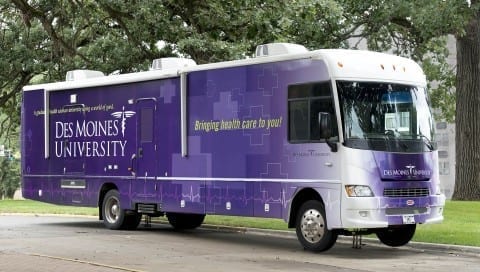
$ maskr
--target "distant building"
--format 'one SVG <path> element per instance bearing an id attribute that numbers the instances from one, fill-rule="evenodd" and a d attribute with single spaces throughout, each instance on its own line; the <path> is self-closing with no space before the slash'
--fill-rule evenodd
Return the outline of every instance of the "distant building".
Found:
<path id="1" fill-rule="evenodd" d="M 438 143 L 439 168 L 441 185 L 443 191 L 447 198 L 451 198 L 453 194 L 455 181 L 455 124 L 450 124 L 443 122 L 437 122 L 436 127 L 436 139 Z"/>
<path id="2" fill-rule="evenodd" d="M 452 198 L 455 182 L 455 168 L 456 164 L 455 155 L 455 123 L 448 123 L 443 120 L 437 120 L 436 129 L 436 140 L 438 141 L 439 159 L 439 167 L 442 190 L 448 199 Z M 456 67 L 456 41 L 453 36 L 449 36 L 447 44 L 450 54 L 447 60 L 451 67 Z"/>

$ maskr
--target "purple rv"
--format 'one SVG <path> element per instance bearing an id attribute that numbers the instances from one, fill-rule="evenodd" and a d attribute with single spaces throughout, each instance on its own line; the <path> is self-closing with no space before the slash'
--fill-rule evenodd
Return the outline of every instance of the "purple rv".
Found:
<path id="1" fill-rule="evenodd" d="M 151 71 L 110 76 L 94 71 L 73 71 L 66 76 L 68 81 L 24 87 L 22 121 L 22 162 L 23 194 L 26 198 L 63 205 L 99 207 L 100 218 L 109 229 L 136 229 L 143 214 L 150 216 L 166 216 L 173 227 L 179 229 L 195 228 L 201 225 L 206 214 L 282 218 L 295 231 L 302 246 L 313 251 L 323 251 L 333 246 L 338 235 L 353 235 L 375 233 L 384 244 L 397 247 L 408 243 L 414 235 L 417 224 L 442 222 L 445 198 L 439 188 L 438 157 L 434 134 L 434 122 L 427 95 L 425 77 L 419 66 L 411 60 L 385 54 L 350 50 L 326 50 L 308 51 L 301 46 L 289 44 L 266 44 L 258 47 L 256 58 L 196 66 L 192 60 L 170 58 L 158 60 Z"/>

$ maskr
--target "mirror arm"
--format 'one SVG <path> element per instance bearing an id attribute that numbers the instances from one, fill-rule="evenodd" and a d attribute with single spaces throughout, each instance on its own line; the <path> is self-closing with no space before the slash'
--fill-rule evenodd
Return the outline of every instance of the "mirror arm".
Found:
<path id="1" fill-rule="evenodd" d="M 331 151 L 332 152 L 336 152 L 338 151 L 338 147 L 336 142 L 331 142 L 330 140 L 326 139 L 324 140 L 326 140 L 326 144 L 330 147 Z"/>

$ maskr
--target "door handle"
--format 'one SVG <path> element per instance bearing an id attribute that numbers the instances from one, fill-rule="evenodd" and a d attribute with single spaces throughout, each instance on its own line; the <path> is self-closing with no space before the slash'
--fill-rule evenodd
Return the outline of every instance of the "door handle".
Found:
<path id="1" fill-rule="evenodd" d="M 143 148 L 140 147 L 138 150 L 138 157 L 141 158 L 143 157 Z"/>
<path id="2" fill-rule="evenodd" d="M 136 154 L 132 154 L 131 159 L 131 164 L 129 168 L 128 166 L 128 171 L 129 171 L 133 174 L 131 175 L 135 175 L 134 164 L 134 163 L 136 159 Z"/>

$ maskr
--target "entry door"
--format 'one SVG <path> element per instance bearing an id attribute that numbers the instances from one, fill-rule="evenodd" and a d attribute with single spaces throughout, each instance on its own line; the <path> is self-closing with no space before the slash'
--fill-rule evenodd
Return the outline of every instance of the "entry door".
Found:
<path id="1" fill-rule="evenodd" d="M 157 156 L 156 135 L 156 129 L 157 125 L 156 118 L 156 100 L 153 98 L 143 98 L 137 100 L 136 104 L 137 120 L 137 137 L 136 160 L 136 167 L 135 171 L 137 180 L 136 192 L 138 197 L 145 202 L 155 202 L 157 194 L 156 177 L 158 154 Z"/>
<path id="2" fill-rule="evenodd" d="M 76 154 L 73 152 L 67 152 L 67 146 L 71 151 L 71 143 L 79 142 L 81 143 L 86 141 L 84 134 L 80 133 L 73 132 L 71 137 L 65 138 L 62 144 L 63 146 L 64 158 L 64 165 L 63 174 L 85 174 L 85 160 L 86 154 Z M 60 114 L 64 116 L 63 122 L 64 124 L 69 123 L 78 124 L 76 123 L 82 124 L 86 118 L 84 109 L 85 105 L 81 104 L 74 104 L 70 105 L 67 105 L 62 108 L 67 112 Z"/>

